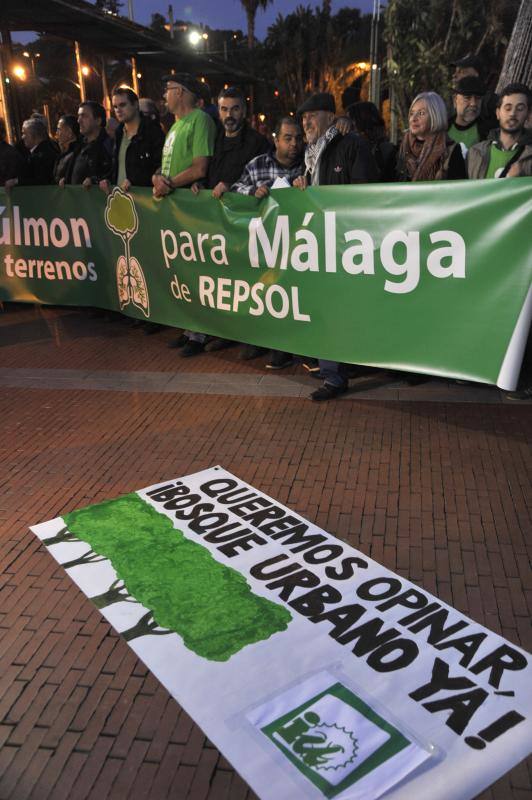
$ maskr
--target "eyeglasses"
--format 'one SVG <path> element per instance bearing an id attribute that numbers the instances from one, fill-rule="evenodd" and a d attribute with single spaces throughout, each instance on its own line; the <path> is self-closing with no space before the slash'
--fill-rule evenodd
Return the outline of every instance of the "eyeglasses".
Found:
<path id="1" fill-rule="evenodd" d="M 418 117 L 423 118 L 429 114 L 426 110 L 417 110 L 419 111 L 411 112 L 409 114 L 409 119 L 414 119 Z"/>

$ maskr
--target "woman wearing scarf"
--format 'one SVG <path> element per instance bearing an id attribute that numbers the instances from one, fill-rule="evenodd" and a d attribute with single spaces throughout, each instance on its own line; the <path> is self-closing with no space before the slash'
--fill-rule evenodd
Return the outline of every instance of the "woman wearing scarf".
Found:
<path id="1" fill-rule="evenodd" d="M 447 137 L 448 122 L 446 106 L 441 96 L 434 92 L 425 92 L 417 95 L 409 109 L 409 127 L 404 136 L 400 149 L 397 165 L 397 181 L 421 181 L 467 179 L 467 174 L 460 146 Z"/>

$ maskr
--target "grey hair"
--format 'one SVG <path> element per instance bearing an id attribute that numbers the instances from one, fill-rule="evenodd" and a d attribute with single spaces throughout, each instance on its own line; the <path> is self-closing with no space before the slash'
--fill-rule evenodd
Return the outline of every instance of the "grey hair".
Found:
<path id="1" fill-rule="evenodd" d="M 48 138 L 48 131 L 45 122 L 41 119 L 37 117 L 31 117 L 23 122 L 23 127 L 31 129 L 34 135 L 39 138 L 44 139 Z"/>
<path id="2" fill-rule="evenodd" d="M 418 94 L 413 100 L 409 110 L 410 113 L 415 103 L 421 100 L 426 103 L 430 124 L 430 133 L 437 133 L 448 130 L 448 117 L 446 105 L 442 97 L 435 92 L 430 91 Z"/>

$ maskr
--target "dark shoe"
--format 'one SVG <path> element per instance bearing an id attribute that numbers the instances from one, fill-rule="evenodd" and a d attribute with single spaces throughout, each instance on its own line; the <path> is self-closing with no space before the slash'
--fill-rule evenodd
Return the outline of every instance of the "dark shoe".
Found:
<path id="1" fill-rule="evenodd" d="M 215 336 L 205 347 L 205 351 L 210 352 L 215 352 L 230 348 L 238 344 L 234 341 L 221 338 Z"/>
<path id="2" fill-rule="evenodd" d="M 424 375 L 411 373 L 407 373 L 403 375 L 403 381 L 409 386 L 413 386 L 428 382 L 428 378 Z"/>
<path id="3" fill-rule="evenodd" d="M 183 347 L 180 355 L 184 358 L 196 356 L 197 355 L 204 351 L 204 344 L 193 340 L 189 340 Z"/>
<path id="4" fill-rule="evenodd" d="M 143 330 L 143 334 L 147 336 L 157 334 L 165 327 L 161 324 L 156 323 L 146 322 L 145 326 Z"/>
<path id="5" fill-rule="evenodd" d="M 184 347 L 188 342 L 188 337 L 184 334 L 182 334 L 173 340 L 168 343 L 168 348 L 176 349 Z"/>
<path id="6" fill-rule="evenodd" d="M 345 393 L 347 390 L 347 386 L 341 386 L 337 387 L 324 384 L 323 386 L 311 393 L 310 398 L 315 401 L 324 401 L 333 399 L 339 395 Z"/>
<path id="7" fill-rule="evenodd" d="M 293 364 L 293 357 L 291 354 L 279 351 L 274 351 L 269 363 L 265 364 L 267 369 L 276 370 L 282 369 L 289 366 Z"/>
<path id="8" fill-rule="evenodd" d="M 263 355 L 267 352 L 267 349 L 262 347 L 251 345 L 245 345 L 241 351 L 239 355 L 239 359 L 244 361 L 251 360 L 255 359 Z"/>
<path id="9" fill-rule="evenodd" d="M 505 392 L 505 398 L 512 400 L 532 400 L 532 386 L 529 386 L 520 390 L 510 391 Z"/>

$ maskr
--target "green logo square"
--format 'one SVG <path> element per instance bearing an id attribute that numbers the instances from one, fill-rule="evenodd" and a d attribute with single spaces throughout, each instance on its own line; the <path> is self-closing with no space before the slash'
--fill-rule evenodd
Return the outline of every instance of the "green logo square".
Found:
<path id="1" fill-rule="evenodd" d="M 261 730 L 298 770 L 320 790 L 325 797 L 332 798 L 378 768 L 410 744 L 409 740 L 397 729 L 381 717 L 356 695 L 340 683 L 336 683 L 264 726 Z"/>

